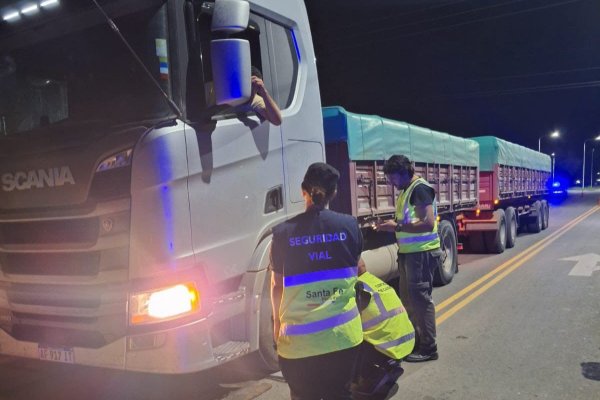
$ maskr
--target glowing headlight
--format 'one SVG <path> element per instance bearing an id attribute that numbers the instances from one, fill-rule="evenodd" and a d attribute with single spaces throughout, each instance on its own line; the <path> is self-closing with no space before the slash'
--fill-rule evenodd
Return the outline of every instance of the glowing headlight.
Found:
<path id="1" fill-rule="evenodd" d="M 198 291 L 194 283 L 186 283 L 167 288 L 158 289 L 153 291 L 138 293 L 131 295 L 130 300 L 130 323 L 133 325 L 160 322 L 182 316 L 199 310 L 200 306 L 199 295 Z"/>
<path id="2" fill-rule="evenodd" d="M 101 172 L 113 169 L 127 166 L 131 164 L 132 149 L 129 149 L 122 151 L 104 159 L 97 167 L 96 172 Z"/>
<path id="3" fill-rule="evenodd" d="M 560 187 L 560 182 L 553 182 L 552 186 L 555 187 Z"/>

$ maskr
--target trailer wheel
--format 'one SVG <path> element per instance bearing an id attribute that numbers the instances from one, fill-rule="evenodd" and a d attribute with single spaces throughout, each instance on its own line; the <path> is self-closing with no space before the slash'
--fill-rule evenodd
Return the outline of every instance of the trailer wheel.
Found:
<path id="1" fill-rule="evenodd" d="M 503 209 L 499 209 L 494 212 L 496 220 L 498 221 L 498 229 L 495 231 L 484 232 L 484 238 L 486 245 L 487 250 L 491 253 L 499 254 L 504 252 L 506 246 L 507 240 L 507 221 L 505 213 Z"/>
<path id="2" fill-rule="evenodd" d="M 273 320 L 270 293 L 270 274 L 267 274 L 267 277 L 265 281 L 261 298 L 259 328 L 259 344 L 260 368 L 265 372 L 272 373 L 280 370 L 277 353 L 275 348 L 275 344 L 273 338 Z"/>
<path id="3" fill-rule="evenodd" d="M 508 207 L 505 211 L 505 215 L 507 223 L 506 247 L 507 248 L 511 248 L 515 246 L 517 234 L 517 226 L 516 211 L 514 207 Z"/>
<path id="4" fill-rule="evenodd" d="M 457 241 L 455 232 L 452 223 L 446 220 L 441 220 L 438 230 L 440 238 L 441 249 L 443 253 L 441 262 L 439 267 L 434 274 L 434 284 L 439 285 L 443 285 L 450 284 L 457 269 L 458 256 L 457 258 Z"/>
<path id="5" fill-rule="evenodd" d="M 541 202 L 542 208 L 542 230 L 544 230 L 548 228 L 549 224 L 549 206 L 546 200 L 542 200 Z"/>
<path id="6" fill-rule="evenodd" d="M 543 212 L 542 205 L 540 201 L 535 201 L 531 207 L 535 213 L 535 217 L 531 217 L 531 222 L 529 222 L 527 226 L 529 232 L 534 233 L 539 233 L 542 229 Z"/>

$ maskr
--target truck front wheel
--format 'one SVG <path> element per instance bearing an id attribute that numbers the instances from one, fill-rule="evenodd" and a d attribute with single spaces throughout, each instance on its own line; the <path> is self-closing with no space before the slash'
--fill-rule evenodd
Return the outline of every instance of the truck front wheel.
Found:
<path id="1" fill-rule="evenodd" d="M 261 362 L 261 368 L 264 372 L 271 373 L 279 371 L 278 357 L 273 338 L 273 321 L 270 291 L 271 285 L 270 274 L 267 274 L 262 293 L 260 306 L 259 333 L 259 354 Z"/>
<path id="2" fill-rule="evenodd" d="M 440 237 L 441 249 L 443 253 L 440 265 L 434 276 L 434 283 L 437 285 L 445 285 L 451 282 L 457 269 L 457 241 L 455 232 L 452 223 L 446 220 L 442 220 L 439 225 L 438 232 Z"/>

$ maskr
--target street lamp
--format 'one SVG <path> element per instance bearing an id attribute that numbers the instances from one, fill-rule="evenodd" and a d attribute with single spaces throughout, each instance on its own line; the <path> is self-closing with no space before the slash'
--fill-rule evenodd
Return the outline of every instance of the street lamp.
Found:
<path id="1" fill-rule="evenodd" d="M 583 151 L 583 158 L 582 175 L 582 179 L 581 187 L 582 189 L 581 194 L 583 197 L 583 192 L 585 185 L 585 153 L 586 143 L 591 140 L 600 141 L 600 133 L 597 137 L 584 140 Z"/>
<path id="2" fill-rule="evenodd" d="M 560 137 L 560 133 L 559 131 L 555 131 L 547 135 L 551 138 L 556 138 Z M 538 152 L 541 152 L 541 138 L 546 136 L 542 136 L 538 138 Z"/>

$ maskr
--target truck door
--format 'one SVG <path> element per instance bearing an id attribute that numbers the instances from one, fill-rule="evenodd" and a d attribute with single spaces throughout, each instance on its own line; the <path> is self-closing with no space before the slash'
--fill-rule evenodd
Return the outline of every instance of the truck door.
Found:
<path id="1" fill-rule="evenodd" d="M 284 186 L 281 128 L 261 119 L 247 108 L 223 106 L 215 106 L 210 116 L 186 130 L 187 154 L 190 172 L 189 187 L 193 247 L 197 262 L 204 265 L 207 277 L 212 282 L 218 282 L 240 275 L 248 269 L 248 263 L 255 248 L 261 237 L 285 215 L 283 202 Z M 251 12 L 249 29 L 242 37 L 250 41 L 252 64 L 261 70 L 268 91 L 276 101 L 282 97 L 274 84 L 271 61 L 269 54 L 267 21 L 261 16 Z M 210 15 L 205 14 L 195 19 L 199 27 L 203 49 L 209 48 L 210 32 Z M 209 52 L 202 52 L 202 61 L 205 95 L 210 108 L 211 89 Z M 194 89 L 188 86 L 188 91 Z"/>

